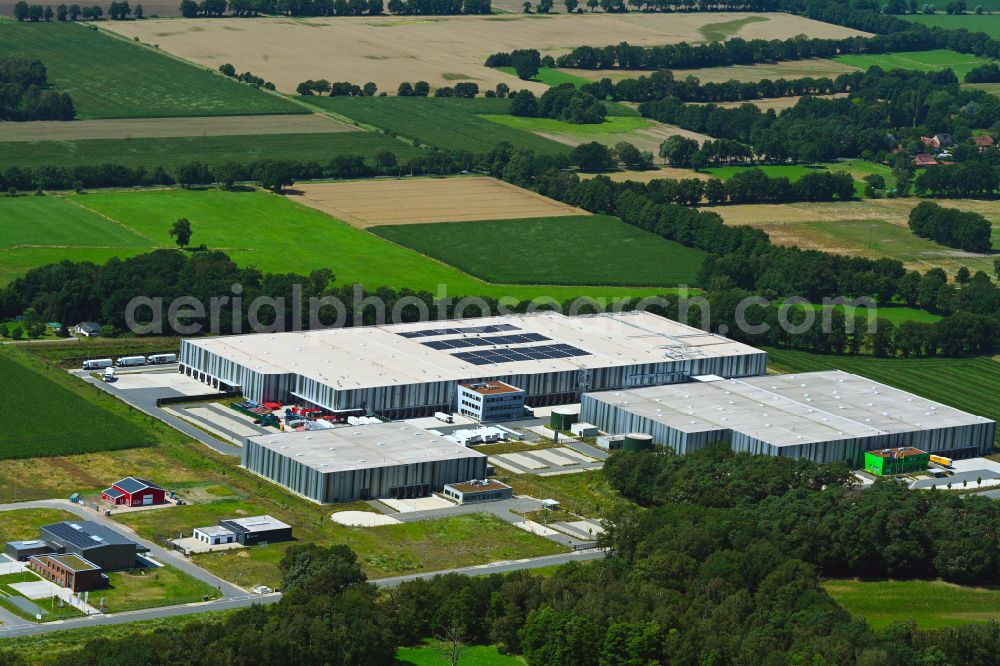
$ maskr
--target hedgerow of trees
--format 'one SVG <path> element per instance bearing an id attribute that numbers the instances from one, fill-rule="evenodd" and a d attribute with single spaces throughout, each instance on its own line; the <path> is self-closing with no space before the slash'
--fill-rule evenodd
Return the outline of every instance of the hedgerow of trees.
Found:
<path id="1" fill-rule="evenodd" d="M 972 252 L 991 252 L 991 224 L 983 215 L 973 212 L 966 212 L 951 208 L 942 207 L 935 203 L 926 201 L 918 204 L 911 210 L 908 220 L 909 228 L 917 235 L 948 246 Z"/>
<path id="2" fill-rule="evenodd" d="M 200 0 L 181 0 L 180 11 L 184 17 L 217 17 L 225 15 L 227 11 L 233 16 L 250 17 L 265 15 L 309 16 L 373 16 L 385 14 L 386 10 L 392 15 L 440 15 L 491 14 L 490 0 L 390 0 L 386 3 L 382 0 L 227 0 Z"/>
<path id="3" fill-rule="evenodd" d="M 71 97 L 67 94 L 49 89 L 46 69 L 41 61 L 9 57 L 0 57 L 0 120 L 26 121 L 31 120 L 72 120 L 75 112 Z"/>

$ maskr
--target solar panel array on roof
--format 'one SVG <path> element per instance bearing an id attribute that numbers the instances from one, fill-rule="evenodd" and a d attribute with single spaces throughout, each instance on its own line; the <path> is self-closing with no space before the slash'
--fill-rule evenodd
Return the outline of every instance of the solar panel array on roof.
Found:
<path id="1" fill-rule="evenodd" d="M 496 333 L 508 331 L 521 330 L 519 327 L 509 324 L 497 324 L 495 325 L 479 326 L 460 328 L 445 328 L 398 332 L 397 334 L 403 337 L 414 338 L 449 335 L 474 334 L 481 334 Z"/>
<path id="2" fill-rule="evenodd" d="M 44 537 L 46 532 L 57 538 L 80 548 L 85 549 L 101 545 L 114 544 L 128 544 L 134 542 L 112 530 L 91 521 L 83 521 L 79 522 L 62 522 L 42 527 Z"/>
<path id="3" fill-rule="evenodd" d="M 128 493 L 135 493 L 147 488 L 158 488 L 156 485 L 146 480 L 134 477 L 127 477 L 114 484 L 120 489 Z"/>
<path id="4" fill-rule="evenodd" d="M 487 337 L 467 337 L 428 341 L 420 343 L 435 350 L 456 349 L 466 347 L 475 347 L 491 345 L 504 345 L 535 342 L 550 340 L 551 339 L 539 333 L 526 333 Z"/>
<path id="5" fill-rule="evenodd" d="M 534 347 L 494 349 L 454 353 L 452 356 L 474 365 L 482 365 L 509 362 L 563 358 L 590 355 L 590 353 L 567 344 L 554 344 Z"/>

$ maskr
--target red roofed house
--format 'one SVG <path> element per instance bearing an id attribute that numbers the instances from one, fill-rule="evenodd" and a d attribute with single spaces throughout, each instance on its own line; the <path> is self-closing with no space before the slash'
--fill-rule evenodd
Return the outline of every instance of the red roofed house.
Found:
<path id="1" fill-rule="evenodd" d="M 927 153 L 922 153 L 916 155 L 913 159 L 913 163 L 917 166 L 933 166 L 938 164 L 937 160 L 931 155 Z"/>
<path id="2" fill-rule="evenodd" d="M 102 500 L 115 505 L 134 506 L 147 506 L 165 503 L 165 491 L 151 482 L 133 477 L 128 477 L 117 482 L 111 487 L 102 491 Z"/>
<path id="3" fill-rule="evenodd" d="M 978 135 L 973 137 L 973 143 L 978 147 L 981 152 L 987 148 L 993 146 L 994 142 L 993 138 L 987 135 Z"/>

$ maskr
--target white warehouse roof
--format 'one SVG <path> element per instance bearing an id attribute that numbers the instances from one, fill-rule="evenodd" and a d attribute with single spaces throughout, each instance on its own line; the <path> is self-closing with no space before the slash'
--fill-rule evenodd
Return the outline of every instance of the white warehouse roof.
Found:
<path id="1" fill-rule="evenodd" d="M 467 458 L 483 458 L 482 454 L 420 428 L 402 423 L 395 422 L 358 426 L 339 427 L 320 431 L 290 432 L 261 435 L 247 438 L 248 441 L 323 473 L 328 473 Z"/>
<path id="2" fill-rule="evenodd" d="M 629 390 L 589 393 L 588 397 L 686 433 L 733 430 L 777 447 L 987 423 L 989 419 L 967 413 L 860 376 L 840 371 L 818 372 L 679 384 Z"/>
<path id="3" fill-rule="evenodd" d="M 467 380 L 481 377 L 555 372 L 720 357 L 763 354 L 760 350 L 650 313 L 634 312 L 572 317 L 546 312 L 527 315 L 510 315 L 485 318 L 267 334 L 256 334 L 184 340 L 188 343 L 263 374 L 296 374 L 335 388 L 344 390 L 400 384 Z"/>

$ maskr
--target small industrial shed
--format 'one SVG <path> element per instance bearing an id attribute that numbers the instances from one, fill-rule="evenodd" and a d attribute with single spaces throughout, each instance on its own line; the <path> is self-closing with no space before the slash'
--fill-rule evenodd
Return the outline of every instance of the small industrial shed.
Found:
<path id="1" fill-rule="evenodd" d="M 148 506 L 166 503 L 165 491 L 154 483 L 146 480 L 134 477 L 126 477 L 102 492 L 102 500 L 115 505 L 134 506 Z"/>
<path id="2" fill-rule="evenodd" d="M 218 525 L 209 526 L 194 528 L 193 533 L 193 538 L 209 545 L 216 545 L 233 543 L 237 541 L 237 536 L 235 532 L 225 527 Z"/>
<path id="3" fill-rule="evenodd" d="M 447 484 L 443 487 L 443 494 L 461 504 L 467 504 L 507 499 L 514 495 L 511 486 L 492 479 L 483 480 L 472 480 L 467 482 Z"/>
<path id="4" fill-rule="evenodd" d="M 261 515 L 252 517 L 220 520 L 219 525 L 235 534 L 237 542 L 246 546 L 250 546 L 265 542 L 275 542 L 288 541 L 292 539 L 292 530 L 291 526 L 268 515 Z"/>

